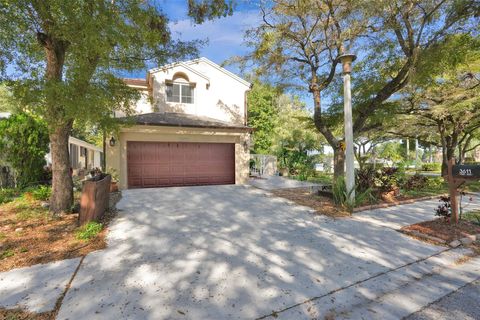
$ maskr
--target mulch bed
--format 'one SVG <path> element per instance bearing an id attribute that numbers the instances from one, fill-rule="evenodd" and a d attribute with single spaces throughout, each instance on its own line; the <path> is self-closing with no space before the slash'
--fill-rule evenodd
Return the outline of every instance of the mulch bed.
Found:
<path id="1" fill-rule="evenodd" d="M 103 229 L 96 237 L 87 241 L 76 239 L 75 234 L 77 227 L 78 214 L 71 214 L 54 217 L 45 209 L 41 208 L 40 202 L 32 201 L 28 208 L 18 208 L 8 203 L 0 206 L 0 272 L 41 263 L 45 263 L 82 256 L 96 250 L 102 249 L 106 247 L 105 237 L 107 232 L 107 228 Z M 111 214 L 105 216 L 105 225 L 112 218 Z M 28 217 L 21 217 L 26 212 L 30 212 Z"/>
<path id="2" fill-rule="evenodd" d="M 418 232 L 425 235 L 435 237 L 443 240 L 448 243 L 452 241 L 461 239 L 469 235 L 473 235 L 480 234 L 480 226 L 471 222 L 463 220 L 459 221 L 459 223 L 455 225 L 450 224 L 446 222 L 441 218 L 433 220 L 422 222 L 401 228 L 401 231 L 408 233 L 409 232 Z"/>
<path id="3" fill-rule="evenodd" d="M 316 213 L 332 217 L 347 217 L 352 215 L 344 209 L 338 207 L 334 204 L 332 199 L 325 196 L 317 195 L 311 192 L 311 188 L 290 188 L 288 189 L 281 189 L 271 190 L 271 193 L 276 196 L 284 198 L 292 201 L 300 205 L 307 206 L 312 208 L 316 210 Z"/>
<path id="4" fill-rule="evenodd" d="M 33 313 L 25 311 L 18 309 L 7 310 L 5 309 L 0 309 L 0 320 L 51 320 L 55 319 L 55 311 L 42 313 Z"/>

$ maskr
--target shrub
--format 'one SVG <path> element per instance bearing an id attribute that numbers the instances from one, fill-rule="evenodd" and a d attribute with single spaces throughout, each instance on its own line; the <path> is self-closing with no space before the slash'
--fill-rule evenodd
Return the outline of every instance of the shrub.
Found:
<path id="1" fill-rule="evenodd" d="M 408 178 L 407 182 L 402 186 L 407 190 L 415 190 L 424 189 L 428 184 L 428 177 L 421 175 L 416 173 L 416 174 Z"/>
<path id="2" fill-rule="evenodd" d="M 17 195 L 18 197 L 18 192 L 16 189 L 6 188 L 2 188 L 4 189 L 0 189 L 0 204 L 9 202 L 13 200 Z"/>
<path id="3" fill-rule="evenodd" d="M 384 192 L 388 192 L 393 190 L 397 188 L 399 184 L 399 180 L 402 179 L 403 173 L 396 168 L 391 167 L 387 167 L 377 171 L 375 179 L 375 186 L 379 188 Z"/>
<path id="4" fill-rule="evenodd" d="M 443 178 L 439 177 L 428 177 L 427 181 L 426 188 L 433 189 L 438 189 L 442 188 L 442 187 L 445 182 Z"/>
<path id="5" fill-rule="evenodd" d="M 449 221 L 451 216 L 451 208 L 450 197 L 446 196 L 442 196 L 439 201 L 442 202 L 435 210 L 435 216 L 443 217 L 445 221 Z"/>
<path id="6" fill-rule="evenodd" d="M 48 151 L 49 139 L 47 126 L 44 122 L 25 113 L 15 114 L 8 118 L 0 120 L 0 132 L 2 132 L 2 139 L 0 139 L 0 150 L 2 150 L 2 156 L 6 162 L 15 171 L 17 187 L 22 187 L 40 181 L 44 179 L 44 174 L 45 156 Z"/>
<path id="7" fill-rule="evenodd" d="M 375 180 L 377 171 L 371 166 L 365 166 L 364 168 L 357 170 L 356 171 L 356 180 L 357 188 L 361 191 L 362 191 L 375 187 Z"/>
<path id="8" fill-rule="evenodd" d="M 440 171 L 441 169 L 441 164 L 439 163 L 424 163 L 421 168 L 423 172 L 424 171 Z"/>
<path id="9" fill-rule="evenodd" d="M 102 224 L 94 221 L 91 221 L 86 224 L 80 227 L 76 232 L 76 238 L 79 240 L 89 240 L 96 237 L 101 230 L 102 230 L 103 226 Z"/>
<path id="10" fill-rule="evenodd" d="M 35 200 L 47 201 L 50 198 L 51 194 L 51 187 L 44 185 L 42 185 L 36 188 L 31 191 L 32 195 Z"/>

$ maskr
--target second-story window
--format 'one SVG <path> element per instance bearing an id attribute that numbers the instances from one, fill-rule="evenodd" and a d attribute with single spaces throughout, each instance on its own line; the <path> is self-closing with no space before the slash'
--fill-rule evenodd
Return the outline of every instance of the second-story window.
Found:
<path id="1" fill-rule="evenodd" d="M 189 84 L 171 83 L 166 85 L 166 90 L 167 102 L 186 103 L 190 103 L 188 104 L 194 103 L 194 91 L 193 87 Z"/>

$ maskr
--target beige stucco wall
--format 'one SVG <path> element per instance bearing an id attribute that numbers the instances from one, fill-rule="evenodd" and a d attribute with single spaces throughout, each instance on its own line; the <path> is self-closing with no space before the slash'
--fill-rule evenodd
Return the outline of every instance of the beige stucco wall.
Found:
<path id="1" fill-rule="evenodd" d="M 127 177 L 127 141 L 133 141 L 179 142 L 196 142 L 219 143 L 235 143 L 235 158 L 236 184 L 243 184 L 247 182 L 249 173 L 249 157 L 248 142 L 251 135 L 247 132 L 230 129 L 213 129 L 151 126 L 132 126 L 134 127 L 123 128 L 117 138 L 117 144 L 113 147 L 107 146 L 106 157 L 107 172 L 113 169 L 118 173 L 119 179 L 119 188 L 126 189 L 128 184 Z"/>
<path id="2" fill-rule="evenodd" d="M 244 124 L 245 116 L 245 94 L 250 88 L 249 83 L 243 83 L 228 74 L 228 71 L 214 67 L 208 63 L 202 60 L 196 60 L 197 62 L 191 62 L 187 64 L 179 64 L 169 68 L 155 70 L 151 75 L 152 79 L 153 109 L 158 112 L 173 112 L 184 113 L 208 117 L 241 125 Z M 174 81 L 175 75 L 184 74 L 188 78 L 188 82 L 194 85 L 194 102 L 190 104 L 174 103 L 166 101 L 166 81 Z"/>

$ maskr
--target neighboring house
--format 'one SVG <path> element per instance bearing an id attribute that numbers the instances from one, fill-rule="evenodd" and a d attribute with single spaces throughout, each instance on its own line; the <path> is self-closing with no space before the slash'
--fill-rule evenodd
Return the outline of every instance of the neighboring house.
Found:
<path id="1" fill-rule="evenodd" d="M 71 168 L 74 170 L 74 175 L 76 175 L 79 170 L 83 169 L 88 170 L 94 168 L 100 168 L 102 160 L 103 153 L 101 148 L 82 140 L 69 136 L 69 152 Z M 46 156 L 47 163 L 51 165 L 51 156 L 50 151 Z"/>
<path id="2" fill-rule="evenodd" d="M 73 170 L 85 169 L 100 168 L 101 166 L 103 153 L 102 149 L 92 144 L 88 143 L 84 141 L 70 136 L 69 139 L 69 145 L 70 163 Z M 50 151 L 44 156 L 48 166 L 52 164 Z M 11 113 L 7 112 L 0 112 L 0 118 L 6 118 L 10 117 Z"/>
<path id="3" fill-rule="evenodd" d="M 142 97 L 136 104 L 137 115 L 130 118 L 129 125 L 124 126 L 118 135 L 110 140 L 106 155 L 107 171 L 112 169 L 118 173 L 120 188 L 133 188 L 196 185 L 225 184 L 241 184 L 247 181 L 249 173 L 249 144 L 251 128 L 246 125 L 247 105 L 246 96 L 251 84 L 205 58 L 200 58 L 194 60 L 166 65 L 148 71 L 146 79 L 124 79 L 128 85 L 141 91 Z"/>

